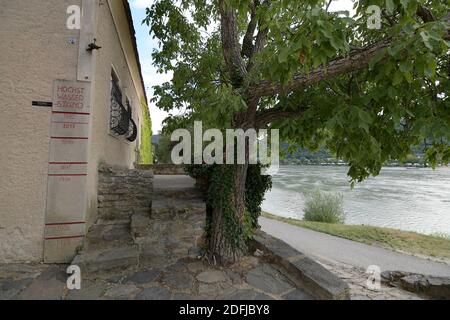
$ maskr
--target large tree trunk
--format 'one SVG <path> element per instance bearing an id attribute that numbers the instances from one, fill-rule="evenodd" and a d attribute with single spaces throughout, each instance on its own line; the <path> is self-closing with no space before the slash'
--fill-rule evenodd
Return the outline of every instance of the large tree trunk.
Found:
<path id="1" fill-rule="evenodd" d="M 224 265 L 231 264 L 239 260 L 246 253 L 245 214 L 245 187 L 248 165 L 219 165 L 217 174 L 224 177 L 223 184 L 215 188 L 210 189 L 210 195 L 219 199 L 215 204 L 207 207 L 209 231 L 207 228 L 207 257 L 212 263 Z"/>

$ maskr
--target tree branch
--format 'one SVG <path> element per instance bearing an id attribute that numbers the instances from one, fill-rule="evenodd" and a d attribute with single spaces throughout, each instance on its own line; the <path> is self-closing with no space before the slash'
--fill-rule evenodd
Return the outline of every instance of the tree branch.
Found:
<path id="1" fill-rule="evenodd" d="M 333 0 L 329 0 L 329 1 L 326 7 L 325 11 L 327 11 L 327 13 Z"/>
<path id="2" fill-rule="evenodd" d="M 282 93 L 286 93 L 304 88 L 306 87 L 337 76 L 366 68 L 374 57 L 390 46 L 393 42 L 393 38 L 388 38 L 362 48 L 356 51 L 350 52 L 349 56 L 335 59 L 330 62 L 325 66 L 319 68 L 305 75 L 299 74 L 294 75 L 293 80 L 286 85 L 269 81 L 264 81 L 248 89 L 249 95 L 257 97 L 272 96 Z M 437 20 L 430 10 L 424 6 L 420 6 L 417 11 L 417 15 L 425 22 L 432 22 Z M 450 40 L 450 30 L 447 30 L 444 40 Z M 450 19 L 450 12 L 447 18 Z"/>
<path id="3" fill-rule="evenodd" d="M 241 56 L 251 58 L 251 57 L 253 53 L 253 43 L 254 35 L 256 28 L 257 24 L 256 9 L 259 4 L 259 0 L 254 0 L 250 6 L 251 8 L 251 14 L 250 21 L 248 25 L 246 33 L 243 40 L 243 44 L 242 49 Z"/>
<path id="4" fill-rule="evenodd" d="M 284 85 L 280 83 L 269 81 L 263 81 L 256 85 L 250 87 L 247 92 L 249 96 L 255 99 L 299 90 L 318 83 L 338 76 L 367 68 L 370 62 L 377 54 L 381 53 L 391 45 L 395 41 L 391 38 L 387 38 L 370 45 L 366 46 L 352 52 L 346 57 L 338 58 L 331 61 L 326 65 L 318 68 L 306 75 L 296 74 L 290 83 Z M 256 127 L 264 127 L 269 123 L 289 117 L 297 117 L 303 115 L 304 109 L 290 110 L 277 107 L 262 111 L 256 114 L 255 123 Z M 424 7 L 420 7 L 416 13 L 425 23 L 436 21 L 431 11 Z M 449 40 L 449 29 L 444 39 Z"/>
<path id="5" fill-rule="evenodd" d="M 245 76 L 247 72 L 241 56 L 241 51 L 238 36 L 237 22 L 235 10 L 228 5 L 226 0 L 219 0 L 220 11 L 221 15 L 221 33 L 223 52 L 226 65 L 234 84 L 239 84 Z"/>
<path id="6" fill-rule="evenodd" d="M 253 54 L 255 54 L 261 51 L 265 47 L 267 40 L 268 30 L 269 32 L 268 28 L 263 28 L 265 29 L 260 29 L 257 35 L 255 44 L 253 52 Z"/>
<path id="7" fill-rule="evenodd" d="M 302 116 L 306 110 L 305 108 L 300 108 L 296 110 L 291 110 L 284 108 L 280 107 L 277 107 L 265 110 L 264 110 L 257 113 L 255 119 L 255 127 L 259 129 L 266 127 L 268 124 L 288 118 L 296 118 Z"/>
<path id="8" fill-rule="evenodd" d="M 250 59 L 247 66 L 247 70 L 249 71 L 253 68 L 255 64 L 252 58 L 256 54 L 262 51 L 266 45 L 267 41 L 267 38 L 269 30 L 267 27 L 263 28 L 262 29 L 263 21 L 258 21 L 258 25 L 259 29 L 256 38 L 254 46 L 252 47 L 252 51 L 250 56 L 249 57 Z M 269 0 L 268 2 L 267 0 L 263 2 L 263 5 L 268 6 L 269 4 Z"/>
<path id="9" fill-rule="evenodd" d="M 425 23 L 433 22 L 437 21 L 437 20 L 431 10 L 424 6 L 420 5 L 419 6 L 416 13 L 422 20 Z M 450 23 L 450 12 L 449 10 L 447 16 L 443 19 L 448 23 Z M 447 30 L 447 33 L 445 37 L 445 40 L 450 40 L 450 30 Z"/>
<path id="10" fill-rule="evenodd" d="M 425 23 L 436 21 L 436 19 L 431 11 L 427 8 L 425 6 L 419 5 L 416 13 Z"/>
<path id="11" fill-rule="evenodd" d="M 359 51 L 353 53 L 346 57 L 333 60 L 326 65 L 315 70 L 306 75 L 296 74 L 291 82 L 286 85 L 269 81 L 263 81 L 256 85 L 249 88 L 249 94 L 256 97 L 271 96 L 282 93 L 286 93 L 304 88 L 306 87 L 337 76 L 366 68 L 375 55 L 390 46 L 392 39 L 388 38 L 371 45 L 365 47 Z"/>

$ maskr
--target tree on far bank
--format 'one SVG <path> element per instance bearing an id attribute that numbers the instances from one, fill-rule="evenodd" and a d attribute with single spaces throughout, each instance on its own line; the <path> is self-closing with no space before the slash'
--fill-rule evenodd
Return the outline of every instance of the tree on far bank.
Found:
<path id="1" fill-rule="evenodd" d="M 156 0 L 147 13 L 146 23 L 159 46 L 153 53 L 154 64 L 160 72 L 174 72 L 173 80 L 155 88 L 155 101 L 158 107 L 166 111 L 181 110 L 183 114 L 168 120 L 169 128 L 189 127 L 194 120 L 202 120 L 209 128 L 280 129 L 280 139 L 313 150 L 323 145 L 339 158 L 347 162 L 352 183 L 377 175 L 386 161 L 405 158 L 425 137 L 434 142 L 427 149 L 427 160 L 434 165 L 438 159 L 448 163 L 450 156 L 450 135 L 449 76 L 450 70 L 449 47 L 449 15 L 447 6 L 443 0 L 388 0 L 356 1 L 356 16 L 328 12 L 329 0 L 280 1 L 260 0 Z M 263 184 L 260 191 L 255 191 L 254 173 L 246 160 L 244 165 L 216 165 L 210 173 L 208 200 L 211 211 L 208 216 L 206 257 L 223 264 L 234 262 L 246 253 L 247 243 L 267 185 Z M 379 29 L 368 28 L 374 16 L 370 5 L 379 5 L 381 21 Z"/>
<path id="2" fill-rule="evenodd" d="M 155 160 L 157 164 L 172 164 L 171 157 L 171 155 L 173 144 L 170 139 L 170 135 L 164 134 L 160 134 L 159 137 L 157 144 L 155 146 Z"/>

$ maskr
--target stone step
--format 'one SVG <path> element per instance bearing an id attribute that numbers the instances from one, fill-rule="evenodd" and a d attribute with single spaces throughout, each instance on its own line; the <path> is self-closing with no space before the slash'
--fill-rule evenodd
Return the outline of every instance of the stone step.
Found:
<path id="1" fill-rule="evenodd" d="M 204 214 L 206 210 L 206 206 L 205 203 L 197 200 L 193 201 L 183 200 L 174 200 L 170 202 L 163 200 L 156 200 L 153 204 L 151 216 L 150 215 L 151 219 L 172 219 L 187 218 L 192 215 L 199 214 Z"/>
<path id="2" fill-rule="evenodd" d="M 128 202 L 126 201 L 133 202 L 137 201 L 139 202 L 143 202 L 149 204 L 151 203 L 152 197 L 151 192 L 147 193 L 125 194 L 117 194 L 113 192 L 108 192 L 110 193 L 105 193 L 98 195 L 98 201 L 101 203 L 111 203 L 109 202 L 115 203 Z"/>
<path id="3" fill-rule="evenodd" d="M 153 178 L 153 172 L 148 170 L 144 170 L 132 169 L 118 167 L 104 166 L 99 168 L 100 178 L 119 177 L 134 177 Z"/>
<path id="4" fill-rule="evenodd" d="M 133 245 L 131 246 L 127 246 L 107 249 L 90 251 L 83 251 L 73 259 L 72 264 L 73 265 L 79 266 L 82 272 L 91 274 L 93 273 L 109 271 L 114 271 L 128 268 L 133 266 L 137 266 L 139 262 L 139 249 L 137 245 Z"/>
<path id="5" fill-rule="evenodd" d="M 155 188 L 153 192 L 153 200 L 157 200 L 162 198 L 185 199 L 202 199 L 202 194 L 199 190 L 194 187 L 187 187 L 185 188 L 181 188 L 163 189 Z"/>
<path id="6" fill-rule="evenodd" d="M 155 243 L 143 244 L 140 253 L 140 266 L 149 266 L 159 268 L 170 265 L 179 260 L 185 258 L 190 258 L 195 259 L 200 255 L 201 251 L 199 247 L 195 246 L 195 240 L 191 240 L 188 246 L 183 246 L 182 247 L 183 243 L 177 242 L 173 245 L 176 247 L 160 244 L 162 243 Z"/>
<path id="7" fill-rule="evenodd" d="M 133 208 L 113 208 L 107 207 L 103 208 L 98 208 L 98 217 L 104 221 L 125 220 L 129 220 L 131 216 L 133 213 Z"/>
<path id="8" fill-rule="evenodd" d="M 128 221 L 114 224 L 97 224 L 92 227 L 89 231 L 87 235 L 85 245 L 85 249 L 89 251 L 109 248 L 113 248 L 125 246 L 133 244 L 133 239 L 130 232 L 130 222 Z"/>
<path id="9" fill-rule="evenodd" d="M 178 198 L 158 197 L 152 201 L 152 210 L 157 210 L 163 208 L 204 208 L 205 206 L 205 202 L 200 199 L 196 198 L 190 199 Z"/>
<path id="10" fill-rule="evenodd" d="M 123 224 L 130 223 L 130 219 L 129 218 L 121 219 L 109 220 L 101 219 L 101 218 L 97 220 L 96 225 L 106 225 L 119 224 Z"/>
<path id="11" fill-rule="evenodd" d="M 151 220 L 150 215 L 134 214 L 131 219 L 131 235 L 135 242 L 136 243 L 140 243 L 140 239 L 143 237 L 147 236 L 147 235 L 150 230 Z"/>
<path id="12" fill-rule="evenodd" d="M 135 214 L 146 214 L 150 215 L 151 211 L 151 206 L 139 207 L 102 207 L 98 208 L 98 215 L 103 221 L 120 220 L 130 220 L 131 216 Z"/>
<path id="13" fill-rule="evenodd" d="M 150 199 L 143 199 L 129 198 L 127 199 L 122 199 L 113 201 L 99 202 L 98 208 L 134 208 L 138 207 L 143 208 L 150 208 L 151 206 L 152 200 Z"/>

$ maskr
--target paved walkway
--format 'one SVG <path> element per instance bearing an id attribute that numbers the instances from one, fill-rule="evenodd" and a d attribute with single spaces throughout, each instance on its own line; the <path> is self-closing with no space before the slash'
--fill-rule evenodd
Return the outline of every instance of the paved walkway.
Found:
<path id="1" fill-rule="evenodd" d="M 376 265 L 380 267 L 382 271 L 403 271 L 430 275 L 450 277 L 450 266 L 446 264 L 432 261 L 404 254 L 378 247 L 364 244 L 318 232 L 295 226 L 282 222 L 261 217 L 260 222 L 262 230 L 284 241 L 296 249 L 307 254 L 315 257 L 323 261 L 333 263 L 340 263 L 366 269 L 369 265 Z"/>

